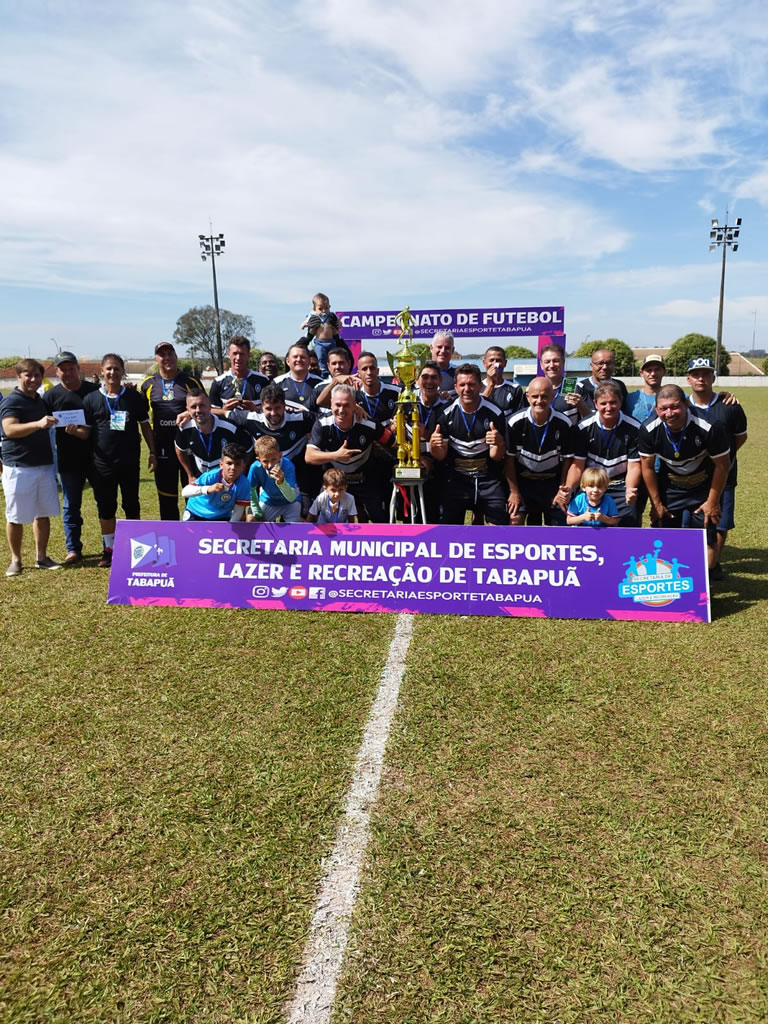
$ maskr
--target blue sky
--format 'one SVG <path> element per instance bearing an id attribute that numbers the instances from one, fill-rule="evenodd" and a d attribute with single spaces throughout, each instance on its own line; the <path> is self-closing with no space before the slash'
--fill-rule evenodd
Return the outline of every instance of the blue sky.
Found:
<path id="1" fill-rule="evenodd" d="M 113 348 L 132 358 L 150 354 L 190 306 L 212 302 L 210 266 L 200 261 L 197 237 L 211 224 L 228 242 L 218 268 L 221 306 L 254 317 L 258 345 L 283 351 L 294 338 L 315 290 L 323 290 L 339 309 L 438 308 L 563 304 L 570 350 L 589 337 L 617 336 L 632 345 L 666 346 L 687 331 L 715 334 L 721 256 L 707 251 L 710 217 L 743 217 L 742 245 L 728 260 L 724 344 L 735 351 L 751 348 L 756 313 L 756 345 L 768 349 L 768 76 L 765 72 L 768 20 L 759 2 L 598 3 L 587 0 L 407 0 L 310 0 L 282 4 L 223 0 L 209 4 L 136 0 L 131 4 L 26 2 L 1 5 L 4 60 L 0 66 L 0 354 L 52 355 L 55 341 L 85 358 Z"/>

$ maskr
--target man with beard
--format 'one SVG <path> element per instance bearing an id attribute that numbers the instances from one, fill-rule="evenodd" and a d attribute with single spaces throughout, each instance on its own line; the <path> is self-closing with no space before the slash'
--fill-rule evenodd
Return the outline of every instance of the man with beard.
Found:
<path id="1" fill-rule="evenodd" d="M 177 458 L 183 467 L 187 477 L 187 483 L 191 484 L 200 476 L 218 467 L 221 461 L 222 450 L 225 445 L 233 442 L 249 451 L 251 444 L 249 437 L 233 423 L 213 414 L 211 400 L 202 391 L 192 391 L 187 394 L 186 408 L 191 418 L 177 429 L 175 444 Z"/>

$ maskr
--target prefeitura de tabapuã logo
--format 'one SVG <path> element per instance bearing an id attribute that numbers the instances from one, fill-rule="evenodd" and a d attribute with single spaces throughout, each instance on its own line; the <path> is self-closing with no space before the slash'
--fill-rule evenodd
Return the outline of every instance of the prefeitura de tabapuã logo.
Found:
<path id="1" fill-rule="evenodd" d="M 626 575 L 619 585 L 618 590 L 619 596 L 655 608 L 666 605 L 693 591 L 694 585 L 694 578 L 681 575 L 680 570 L 691 567 L 678 561 L 676 557 L 669 559 L 660 557 L 660 551 L 663 545 L 662 540 L 654 540 L 654 551 L 637 557 L 631 557 L 623 564 L 626 568 Z"/>

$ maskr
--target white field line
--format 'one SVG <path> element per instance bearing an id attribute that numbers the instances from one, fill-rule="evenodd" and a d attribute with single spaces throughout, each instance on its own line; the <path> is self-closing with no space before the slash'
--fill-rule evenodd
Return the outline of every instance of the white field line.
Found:
<path id="1" fill-rule="evenodd" d="M 333 849 L 324 864 L 324 871 L 294 996 L 287 1008 L 287 1024 L 326 1024 L 330 1021 L 347 943 L 350 921 L 359 890 L 361 870 L 370 834 L 370 816 L 377 797 L 388 739 L 397 704 L 413 629 L 413 615 L 402 613 L 397 616 L 394 635 L 355 765 L 342 819 Z"/>

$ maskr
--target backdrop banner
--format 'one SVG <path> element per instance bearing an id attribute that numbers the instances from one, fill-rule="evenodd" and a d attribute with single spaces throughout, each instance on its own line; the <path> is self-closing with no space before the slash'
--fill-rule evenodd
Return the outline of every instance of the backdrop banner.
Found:
<path id="1" fill-rule="evenodd" d="M 488 338 L 519 337 L 538 337 L 543 334 L 562 334 L 564 330 L 564 306 L 545 306 L 541 307 L 524 307 L 411 310 L 414 339 L 431 339 L 437 330 L 448 330 L 456 337 Z M 400 337 L 402 331 L 396 320 L 398 310 L 337 312 L 341 323 L 341 332 L 344 337 L 365 341 Z"/>
<path id="2" fill-rule="evenodd" d="M 117 527 L 108 598 L 110 604 L 359 612 L 400 612 L 702 622 L 710 621 L 706 543 L 704 531 L 569 527 L 460 527 L 429 525 L 340 525 L 119 521 Z"/>

